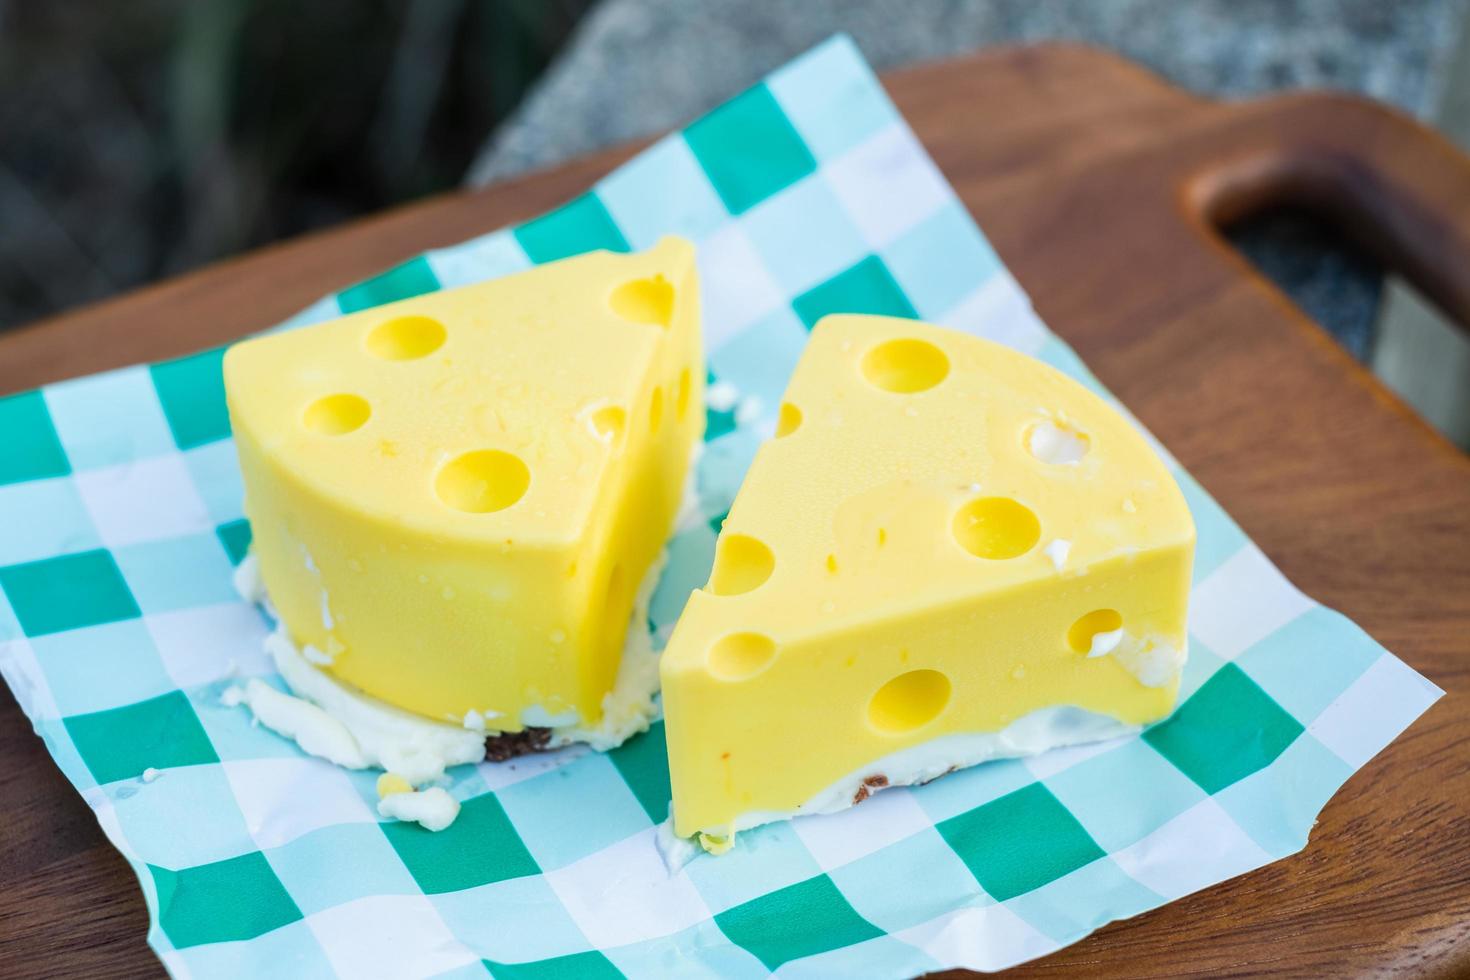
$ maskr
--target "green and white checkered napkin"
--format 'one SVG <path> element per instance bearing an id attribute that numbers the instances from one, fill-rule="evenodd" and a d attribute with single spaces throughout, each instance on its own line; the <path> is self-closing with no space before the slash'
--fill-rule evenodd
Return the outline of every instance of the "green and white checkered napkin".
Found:
<path id="1" fill-rule="evenodd" d="M 1137 737 L 979 766 L 916 789 L 890 789 L 851 811 L 747 831 L 730 856 L 698 859 L 670 878 L 652 842 L 670 800 L 661 724 L 607 755 L 581 750 L 453 770 L 451 792 L 464 803 L 458 822 L 442 833 L 376 819 L 373 773 L 352 773 L 308 757 L 219 700 L 233 676 L 277 678 L 261 649 L 267 624 L 230 589 L 249 537 L 216 351 L 72 381 L 0 400 L 0 667 L 27 715 L 139 877 L 151 913 L 149 941 L 175 976 L 426 977 L 907 976 L 947 967 L 1000 968 L 1054 951 L 1112 920 L 1134 915 L 1299 850 L 1330 795 L 1442 693 L 1347 620 L 1298 593 L 1186 473 L 1177 472 L 1199 527 L 1188 664 L 1177 715 Z M 317 304 L 292 322 L 307 322 L 601 248 L 639 250 L 672 231 L 699 243 L 711 379 L 731 383 L 743 397 L 711 413 L 699 476 L 701 520 L 679 530 L 649 621 L 665 638 L 690 589 L 705 581 L 718 527 L 814 322 L 831 311 L 911 315 L 1006 342 L 1100 388 L 1072 351 L 1047 331 L 849 41 L 830 41 L 639 156 L 570 204 L 522 226 L 422 256 Z"/>

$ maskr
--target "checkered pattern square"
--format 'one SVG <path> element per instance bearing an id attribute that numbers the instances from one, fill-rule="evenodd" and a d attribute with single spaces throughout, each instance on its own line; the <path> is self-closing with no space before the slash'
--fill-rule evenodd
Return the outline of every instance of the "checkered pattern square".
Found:
<path id="1" fill-rule="evenodd" d="M 263 852 L 275 873 L 306 916 L 366 897 L 385 895 L 422 895 L 418 884 L 373 821 L 357 821 L 325 826 L 293 838 L 289 842 Z M 472 889 L 450 894 L 468 896 L 478 892 Z M 353 874 L 343 875 L 340 870 L 349 867 L 356 869 Z"/>
<path id="2" fill-rule="evenodd" d="M 605 755 L 590 752 L 567 766 L 501 789 L 496 795 L 511 821 L 520 829 L 520 837 L 542 870 L 549 871 L 583 860 L 653 826 L 653 822 L 617 766 Z M 587 799 L 596 799 L 599 803 L 594 809 L 586 806 Z"/>
<path id="3" fill-rule="evenodd" d="M 692 862 L 683 872 L 694 883 L 707 906 L 716 913 L 754 901 L 770 891 L 799 883 L 821 873 L 821 867 L 805 847 L 791 823 L 775 823 L 742 833 L 739 846 L 726 855 L 730 860 Z"/>
<path id="4" fill-rule="evenodd" d="M 597 249 L 629 251 L 628 243 L 596 192 L 589 192 L 557 209 L 516 228 L 514 235 L 532 263 L 540 264 Z"/>
<path id="5" fill-rule="evenodd" d="M 667 872 L 653 842 L 670 800 L 663 725 L 604 755 L 582 749 L 453 769 L 447 782 L 463 810 L 443 833 L 378 819 L 372 772 L 343 772 L 303 753 L 219 700 L 233 677 L 282 684 L 260 646 L 268 625 L 229 588 L 250 541 L 222 389 L 220 349 L 0 398 L 0 672 L 113 843 L 136 870 L 153 918 L 148 940 L 176 976 L 496 977 L 501 978 L 907 976 L 953 967 L 997 970 L 1050 952 L 1115 919 L 1137 914 L 1300 849 L 1322 805 L 1442 693 L 1346 620 L 1297 592 L 1197 483 L 1174 465 L 1198 527 L 1190 655 L 1175 716 L 1137 737 L 970 768 L 920 788 L 887 790 L 854 810 L 749 830 L 732 853 Z M 1014 346 L 1106 393 L 1073 352 L 1049 332 L 847 40 L 835 38 L 636 158 L 563 207 L 523 225 L 414 258 L 312 305 L 279 329 L 519 270 L 592 248 L 643 248 L 670 232 L 698 242 L 713 403 L 698 473 L 698 507 L 678 529 L 648 619 L 656 644 L 666 639 L 691 590 L 706 580 L 720 526 L 755 450 L 773 428 L 782 390 L 815 320 L 832 311 L 920 316 Z"/>
<path id="6" fill-rule="evenodd" d="M 545 961 L 587 952 L 592 947 L 545 876 L 527 876 L 433 896 L 432 901 L 440 916 L 456 936 L 487 960 L 509 963 Z"/>
<path id="7" fill-rule="evenodd" d="M 441 285 L 427 257 L 420 256 L 346 289 L 337 295 L 335 304 L 343 314 L 351 313 L 438 290 Z"/>
<path id="8" fill-rule="evenodd" d="M 959 856 L 933 827 L 929 826 L 855 860 L 829 870 L 828 875 L 864 919 L 892 934 L 923 924 L 946 912 L 959 907 L 991 904 L 994 900 L 985 894 Z M 906 878 L 895 875 L 895 868 L 923 869 L 921 875 Z"/>
<path id="9" fill-rule="evenodd" d="M 224 349 L 219 348 L 186 357 L 153 365 L 149 369 L 159 402 L 178 449 L 188 449 L 226 438 L 230 433 L 228 416 L 223 397 L 222 361 Z"/>
<path id="10" fill-rule="evenodd" d="M 209 532 L 141 540 L 129 545 L 114 548 L 112 553 L 135 599 L 144 615 L 197 608 L 220 603 L 233 603 L 237 597 L 229 582 L 232 565 L 230 557 L 214 534 Z M 195 575 L 180 574 L 185 569 L 195 570 Z"/>
<path id="11" fill-rule="evenodd" d="M 33 391 L 0 398 L 0 430 L 14 435 L 0 463 L 0 485 L 68 475 L 70 465 L 41 391 Z"/>
<path id="12" fill-rule="evenodd" d="M 45 391 L 45 402 L 71 465 L 77 472 L 116 465 L 166 454 L 174 449 L 174 442 L 148 368 L 132 367 L 113 372 L 70 380 L 48 387 Z"/>
<path id="13" fill-rule="evenodd" d="M 598 948 L 607 948 L 669 935 L 709 918 L 709 911 L 695 885 L 686 877 L 671 878 L 654 842 L 654 831 L 651 827 L 546 875 L 546 880 L 585 936 Z"/>
<path id="14" fill-rule="evenodd" d="M 37 662 L 51 678 L 48 686 L 59 708 L 66 716 L 76 716 L 109 710 L 121 702 L 126 705 L 170 693 L 176 685 L 161 663 L 144 621 L 136 618 L 32 637 L 29 646 Z"/>
<path id="15" fill-rule="evenodd" d="M 0 536 L 0 566 L 23 564 L 57 554 L 97 549 L 101 544 L 73 479 L 59 477 L 0 485 L 0 514 L 4 515 L 5 533 Z"/>
<path id="16" fill-rule="evenodd" d="M 78 553 L 64 554 L 0 568 L 0 584 L 21 627 L 28 636 L 34 637 L 65 632 L 95 625 L 140 617 L 141 611 L 112 553 L 99 549 Z"/>
<path id="17" fill-rule="evenodd" d="M 174 949 L 204 944 L 251 939 L 301 918 L 301 913 L 261 853 L 251 852 L 239 856 L 177 870 L 148 865 L 162 910 L 159 923 Z"/>

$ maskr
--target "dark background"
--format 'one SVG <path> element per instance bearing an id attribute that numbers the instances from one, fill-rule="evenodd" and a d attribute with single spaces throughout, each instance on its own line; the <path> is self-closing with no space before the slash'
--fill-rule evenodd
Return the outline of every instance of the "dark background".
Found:
<path id="1" fill-rule="evenodd" d="M 127 2 L 0 2 L 0 330 L 255 246 L 458 185 L 484 139 L 517 103 L 593 0 L 418 0 L 412 3 L 381 0 L 132 0 Z"/>
<path id="2" fill-rule="evenodd" d="M 1285 88 L 1324 86 L 1362 92 L 1427 118 L 1441 99 L 1445 63 L 1470 0 L 450 0 L 0 0 L 0 331 L 258 246 L 471 182 L 503 178 L 614 142 L 681 125 L 835 31 L 849 31 L 878 69 L 999 44 L 1055 39 L 1082 41 L 1118 51 L 1188 89 L 1214 97 L 1250 97 Z M 1371 356 L 1383 273 L 1310 215 L 1267 214 L 1230 231 L 1236 244 L 1360 359 Z"/>

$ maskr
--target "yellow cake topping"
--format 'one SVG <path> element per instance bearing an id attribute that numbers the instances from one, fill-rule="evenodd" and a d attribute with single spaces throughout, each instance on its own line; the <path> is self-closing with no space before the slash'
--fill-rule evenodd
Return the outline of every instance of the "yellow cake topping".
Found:
<path id="1" fill-rule="evenodd" d="M 1165 465 L 1138 430 L 1100 398 L 1048 365 L 987 341 L 911 321 L 878 317 L 831 316 L 817 325 L 781 405 L 776 438 L 760 448 L 724 526 L 709 584 L 693 594 L 665 653 L 661 668 L 676 834 L 726 843 L 736 830 L 779 816 L 849 805 L 885 785 L 923 780 L 1024 743 L 1026 751 L 1084 737 L 1076 732 L 1031 732 L 984 741 L 1027 716 L 1053 723 L 1057 708 L 1124 727 L 1158 720 L 1173 709 L 1183 660 L 1194 529 L 1185 501 Z"/>
<path id="2" fill-rule="evenodd" d="M 704 416 L 698 286 L 692 246 L 672 237 L 642 254 L 589 253 L 496 281 L 424 295 L 317 325 L 242 342 L 225 355 L 225 381 L 261 578 L 289 633 L 310 661 L 362 692 L 429 718 L 494 731 L 519 731 L 526 725 L 595 726 L 614 681 L 636 592 L 671 530 Z"/>

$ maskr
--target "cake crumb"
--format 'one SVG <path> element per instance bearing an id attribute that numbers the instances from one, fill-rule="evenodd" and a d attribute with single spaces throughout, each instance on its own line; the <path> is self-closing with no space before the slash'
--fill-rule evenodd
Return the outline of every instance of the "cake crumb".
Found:
<path id="1" fill-rule="evenodd" d="M 878 790 L 888 786 L 889 781 L 885 774 L 875 774 L 864 779 L 854 795 L 853 801 L 854 805 L 861 803 Z"/>
<path id="2" fill-rule="evenodd" d="M 518 732 L 504 732 L 487 737 L 485 744 L 485 760 L 492 762 L 503 762 L 515 757 L 550 750 L 551 728 L 529 726 Z"/>

